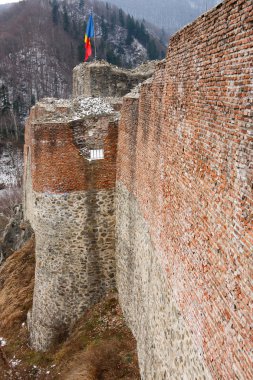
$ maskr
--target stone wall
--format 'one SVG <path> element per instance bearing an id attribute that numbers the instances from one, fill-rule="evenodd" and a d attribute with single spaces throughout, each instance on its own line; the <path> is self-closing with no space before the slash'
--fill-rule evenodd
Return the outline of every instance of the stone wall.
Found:
<path id="1" fill-rule="evenodd" d="M 175 35 L 169 45 L 166 64 L 161 64 L 153 78 L 142 85 L 140 93 L 136 92 L 124 97 L 119 133 L 117 167 L 116 257 L 117 265 L 117 285 L 124 313 L 137 339 L 140 365 L 142 376 L 144 380 L 179 379 L 252 379 L 251 335 L 252 315 L 250 308 L 252 297 L 250 282 L 252 266 L 252 164 L 253 160 L 252 67 L 253 48 L 252 29 L 253 4 L 251 0 L 227 0 Z"/>
<path id="2" fill-rule="evenodd" d="M 184 319 L 175 299 L 169 280 L 166 268 L 166 259 L 155 248 L 150 237 L 149 227 L 143 216 L 140 208 L 136 199 L 123 184 L 118 184 L 117 193 L 117 285 L 120 296 L 120 300 L 125 314 L 127 323 L 131 328 L 137 341 L 139 363 L 142 379 L 168 380 L 194 379 L 203 380 L 212 378 L 203 358 L 203 346 L 196 347 L 189 327 Z"/>
<path id="3" fill-rule="evenodd" d="M 36 349 L 43 350 L 47 349 L 50 345 L 63 339 L 73 324 L 84 312 L 89 307 L 100 300 L 102 296 L 115 287 L 114 235 L 115 231 L 114 200 L 114 189 L 95 190 L 72 192 L 65 194 L 54 194 L 34 193 L 36 208 L 33 226 L 36 238 L 36 277 L 32 312 L 29 317 L 29 327 L 32 344 Z"/>
<path id="4" fill-rule="evenodd" d="M 118 115 L 111 108 L 98 100 L 85 100 L 86 104 L 90 102 L 90 112 L 93 116 L 79 114 L 75 103 L 48 99 L 37 104 L 33 109 L 26 126 L 25 161 L 25 188 L 24 201 L 26 218 L 30 220 L 35 233 L 36 243 L 36 270 L 33 306 L 28 318 L 31 342 L 35 349 L 46 350 L 55 342 L 61 340 L 84 311 L 115 286 L 115 218 L 114 205 L 116 170 L 117 132 L 117 123 Z M 104 159 L 90 160 L 91 149 L 104 149 Z"/>
<path id="5" fill-rule="evenodd" d="M 114 66 L 104 61 L 98 61 L 91 63 L 86 63 L 76 66 L 73 71 L 73 97 L 81 96 L 90 97 L 88 96 L 101 97 L 121 97 L 127 94 L 134 87 L 148 78 L 151 77 L 155 69 L 155 61 L 151 61 L 138 67 L 137 69 L 129 70 Z"/>

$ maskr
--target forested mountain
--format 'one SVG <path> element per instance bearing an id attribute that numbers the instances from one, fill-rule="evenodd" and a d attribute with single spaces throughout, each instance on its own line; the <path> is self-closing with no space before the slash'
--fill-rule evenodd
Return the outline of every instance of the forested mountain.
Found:
<path id="1" fill-rule="evenodd" d="M 97 59 L 107 59 L 109 62 L 127 67 L 132 67 L 148 59 L 154 59 L 164 57 L 165 47 L 159 42 L 159 37 L 155 36 L 156 30 L 152 29 L 152 36 L 146 29 L 143 23 L 139 22 L 116 7 L 99 1 L 79 0 L 27 0 L 12 5 L 1 11 L 2 7 L 0 7 L 0 127 L 1 139 L 17 137 L 20 131 L 19 125 L 27 114 L 28 110 L 38 99 L 47 96 L 66 98 L 71 95 L 72 72 L 73 67 L 83 60 L 84 54 L 83 38 L 89 13 L 93 6 L 96 33 Z"/>
<path id="2" fill-rule="evenodd" d="M 192 21 L 202 13 L 221 2 L 221 0 L 126 0 L 108 0 L 112 3 L 120 7 L 134 16 L 138 18 L 144 18 L 163 29 L 171 35 L 188 23 Z"/>
<path id="3" fill-rule="evenodd" d="M 96 34 L 97 59 L 105 59 L 112 63 L 128 67 L 132 67 L 148 59 L 161 58 L 165 53 L 165 47 L 160 41 L 159 30 L 149 25 L 147 30 L 143 22 L 136 21 L 132 16 L 126 14 L 114 5 L 110 5 L 103 2 L 88 0 L 27 0 L 19 3 L 0 6 L 0 212 L 9 213 L 13 205 L 21 201 L 22 161 L 22 148 L 24 121 L 32 105 L 38 100 L 44 97 L 54 97 L 67 98 L 71 96 L 72 84 L 72 68 L 84 59 L 84 46 L 83 39 L 90 10 L 93 6 L 93 12 Z"/>

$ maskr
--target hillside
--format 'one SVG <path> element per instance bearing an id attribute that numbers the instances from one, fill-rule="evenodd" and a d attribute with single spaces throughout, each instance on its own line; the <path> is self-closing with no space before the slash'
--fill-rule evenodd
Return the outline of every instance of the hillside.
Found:
<path id="1" fill-rule="evenodd" d="M 97 59 L 104 59 L 119 66 L 134 67 L 144 61 L 163 57 L 165 53 L 165 47 L 160 41 L 160 30 L 148 24 L 148 31 L 143 23 L 138 21 L 116 7 L 98 1 L 70 0 L 65 1 L 57 0 L 28 0 L 16 4 L 0 5 L 0 167 L 0 212 L 4 211 L 1 204 L 6 204 L 6 199 L 11 206 L 13 202 L 13 189 L 7 192 L 3 189 L 7 186 L 16 186 L 22 177 L 22 146 L 24 121 L 32 105 L 41 98 L 46 97 L 69 98 L 71 94 L 73 68 L 84 59 L 84 48 L 83 39 L 86 28 L 86 23 L 90 11 L 93 6 L 96 35 L 96 43 Z M 14 193 L 21 192 L 16 187 Z M 21 199 L 19 193 L 18 202 Z"/>
<path id="2" fill-rule="evenodd" d="M 96 1 L 94 2 L 78 0 L 59 1 L 39 0 L 28 0 L 11 5 L 7 10 L 0 12 L 0 108 L 1 112 L 0 129 L 3 135 L 16 135 L 15 129 L 27 114 L 29 108 L 39 99 L 46 96 L 65 98 L 69 97 L 71 92 L 71 80 L 72 70 L 75 65 L 82 61 L 84 56 L 83 39 L 89 12 L 93 3 L 96 32 L 97 59 L 105 59 L 114 64 L 127 67 L 133 67 L 148 59 L 160 58 L 165 54 L 164 47 L 154 35 L 150 35 L 145 28 L 144 24 L 135 21 L 132 17 L 128 16 L 116 7 Z M 12 121 L 16 117 L 16 123 Z"/>
<path id="3" fill-rule="evenodd" d="M 110 0 L 111 3 L 123 8 L 125 11 L 138 18 L 144 18 L 163 29 L 171 35 L 181 28 L 185 25 L 191 22 L 202 13 L 218 4 L 221 0 L 147 0 L 149 1 L 143 0 Z"/>
<path id="4" fill-rule="evenodd" d="M 100 379 L 109 380 L 139 380 L 139 372 L 136 351 L 136 343 L 131 333 L 125 324 L 116 294 L 111 294 L 82 316 L 72 330 L 68 338 L 65 342 L 55 346 L 50 352 L 44 353 L 35 352 L 29 348 L 29 340 L 26 322 L 27 312 L 32 304 L 35 262 L 34 253 L 34 237 L 25 244 L 23 248 L 13 254 L 0 268 L 0 312 L 1 316 L 0 325 L 0 380 L 18 379 L 23 380 L 50 380 L 57 379 L 74 380 L 85 379 L 96 380 Z"/>

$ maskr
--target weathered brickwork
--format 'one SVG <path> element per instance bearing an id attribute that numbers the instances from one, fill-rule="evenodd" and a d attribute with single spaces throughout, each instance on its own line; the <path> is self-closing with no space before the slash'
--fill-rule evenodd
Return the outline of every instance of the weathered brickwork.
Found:
<path id="1" fill-rule="evenodd" d="M 36 236 L 36 274 L 33 307 L 28 316 L 28 322 L 32 346 L 38 350 L 45 350 L 55 342 L 63 338 L 74 323 L 86 309 L 96 302 L 111 289 L 115 288 L 115 219 L 114 204 L 116 169 L 117 131 L 117 114 L 113 110 L 106 114 L 96 115 L 96 108 L 91 108 L 91 116 L 82 117 L 77 113 L 71 111 L 72 103 L 57 101 L 50 99 L 40 103 L 33 109 L 26 127 L 25 162 L 25 186 L 24 201 L 26 218 L 30 220 Z M 104 149 L 104 159 L 90 161 L 90 149 Z M 97 109 L 101 110 L 101 103 Z"/>
<path id="2" fill-rule="evenodd" d="M 252 225 L 253 97 L 252 93 L 253 53 L 252 23 L 253 5 L 251 0 L 228 0 L 175 35 L 170 42 L 165 67 L 161 66 L 153 79 L 142 85 L 140 93 L 125 96 L 119 131 L 117 172 L 118 199 L 116 220 L 117 232 L 117 281 L 123 308 L 137 338 L 141 369 L 144 379 L 201 378 L 209 371 L 213 379 L 253 379 L 252 355 L 252 313 L 250 308 L 252 303 L 252 289 L 250 283 L 252 272 L 252 250 L 253 236 Z M 188 344 L 181 351 L 173 334 L 168 340 L 165 325 L 171 332 L 177 324 L 171 313 L 173 306 L 184 319 L 184 331 L 190 332 Z M 154 290 L 153 284 L 159 284 L 162 276 L 167 276 L 167 298 L 159 286 Z M 150 308 L 155 310 L 152 324 L 148 316 Z M 163 366 L 166 375 L 160 371 L 160 362 Z M 158 333 L 156 325 L 160 325 L 163 331 Z M 190 363 L 185 360 L 191 354 Z M 147 351 L 156 359 L 152 360 Z M 175 365 L 183 362 L 183 367 Z M 146 242 L 149 233 L 150 243 Z M 147 227 L 140 227 L 143 222 Z"/>
<path id="3" fill-rule="evenodd" d="M 160 252 L 156 252 L 151 240 L 147 223 L 141 215 L 141 211 L 135 197 L 129 192 L 123 184 L 119 184 L 117 188 L 117 269 L 116 267 L 118 289 L 122 306 L 126 315 L 126 319 L 134 334 L 138 344 L 139 365 L 142 379 L 164 380 L 169 379 L 177 380 L 188 379 L 208 380 L 212 378 L 203 361 L 203 348 L 195 346 L 190 329 L 186 324 L 177 304 L 168 278 L 165 264 L 166 260 Z"/>
<path id="4" fill-rule="evenodd" d="M 26 132 L 26 146 L 31 149 L 32 163 L 32 178 L 34 191 L 41 192 L 47 192 L 61 193 L 73 191 L 95 189 L 111 188 L 115 186 L 116 170 L 117 128 L 117 114 L 114 112 L 108 115 L 102 115 L 81 117 L 74 120 L 74 115 L 68 115 L 65 119 L 60 111 L 59 118 L 53 112 L 47 115 L 47 101 L 38 104 L 33 111 Z M 92 149 L 104 149 L 105 160 L 89 161 L 89 151 Z"/>
<path id="5" fill-rule="evenodd" d="M 107 292 L 115 286 L 115 213 L 114 209 L 117 145 L 119 111 L 122 104 L 122 99 L 112 97 L 124 95 L 134 86 L 152 75 L 156 63 L 148 63 L 135 70 L 122 70 L 105 63 L 96 63 L 83 64 L 74 69 L 74 98 L 69 100 L 44 99 L 33 107 L 26 125 L 25 148 L 24 194 L 25 216 L 31 222 L 36 238 L 36 274 L 33 307 L 28 316 L 28 321 L 32 346 L 39 350 L 45 350 L 64 336 L 84 310 L 96 302 Z M 102 154 L 99 159 L 92 159 L 94 154 Z"/>
<path id="6" fill-rule="evenodd" d="M 26 128 L 25 163 L 25 213 L 34 228 L 36 237 L 36 277 L 33 307 L 28 318 L 32 344 L 36 349 L 45 350 L 55 341 L 61 339 L 83 311 L 115 285 L 115 272 L 119 297 L 127 320 L 137 339 L 141 375 L 144 380 L 195 379 L 251 380 L 253 376 L 252 349 L 252 289 L 251 285 L 253 232 L 252 228 L 253 128 L 253 37 L 253 0 L 227 0 L 186 27 L 171 39 L 166 60 L 159 63 L 152 78 L 147 70 L 145 74 L 125 72 L 97 62 L 74 69 L 74 96 L 91 96 L 67 101 L 45 100 L 32 109 Z M 118 135 L 117 127 L 120 105 L 119 99 L 101 100 L 92 96 L 122 96 L 135 84 L 143 80 L 147 73 L 147 81 L 124 98 Z M 90 150 L 104 149 L 104 160 L 90 161 Z M 116 272 L 114 257 L 116 249 Z"/>

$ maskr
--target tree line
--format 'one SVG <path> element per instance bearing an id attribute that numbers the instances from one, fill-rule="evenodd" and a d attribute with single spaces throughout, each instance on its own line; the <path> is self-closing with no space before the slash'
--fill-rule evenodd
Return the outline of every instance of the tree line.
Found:
<path id="1" fill-rule="evenodd" d="M 117 25 L 126 30 L 125 43 L 126 47 L 130 46 L 135 38 L 139 42 L 147 49 L 147 59 L 159 59 L 163 58 L 165 54 L 165 50 L 163 45 L 153 37 L 150 34 L 146 28 L 144 20 L 142 21 L 136 20 L 130 14 L 126 14 L 123 10 L 109 4 L 97 1 L 94 3 L 95 23 L 101 32 L 97 37 L 97 57 L 100 59 L 107 59 L 111 64 L 124 65 L 124 62 L 121 58 L 123 50 L 119 48 L 117 54 L 114 51 L 112 44 L 108 40 L 109 37 L 114 35 L 116 27 Z M 83 37 L 85 33 L 87 24 L 85 20 L 77 22 L 75 18 L 71 17 L 67 3 L 63 3 L 56 0 L 52 0 L 51 4 L 52 10 L 52 19 L 54 24 L 57 25 L 61 24 L 64 30 L 70 34 L 74 38 L 79 40 L 78 49 L 78 58 L 81 63 L 84 58 L 84 54 Z M 89 2 L 83 0 L 79 0 L 78 6 L 81 14 Z"/>
<path id="2" fill-rule="evenodd" d="M 115 65 L 129 67 L 134 63 L 126 59 L 135 54 L 133 41 L 139 41 L 147 50 L 147 59 L 154 59 L 164 57 L 164 46 L 154 37 L 149 33 L 143 20 L 136 20 L 131 16 L 115 6 L 100 1 L 78 0 L 72 2 L 53 0 L 28 0 L 15 4 L 0 14 L 1 31 L 0 36 L 0 127 L 1 139 L 9 137 L 14 139 L 22 137 L 22 132 L 24 120 L 31 106 L 42 97 L 49 96 L 64 98 L 70 96 L 72 83 L 72 68 L 84 60 L 84 37 L 89 10 L 93 6 L 97 37 L 97 58 L 106 60 Z M 136 64 L 142 63 L 136 60 Z"/>

